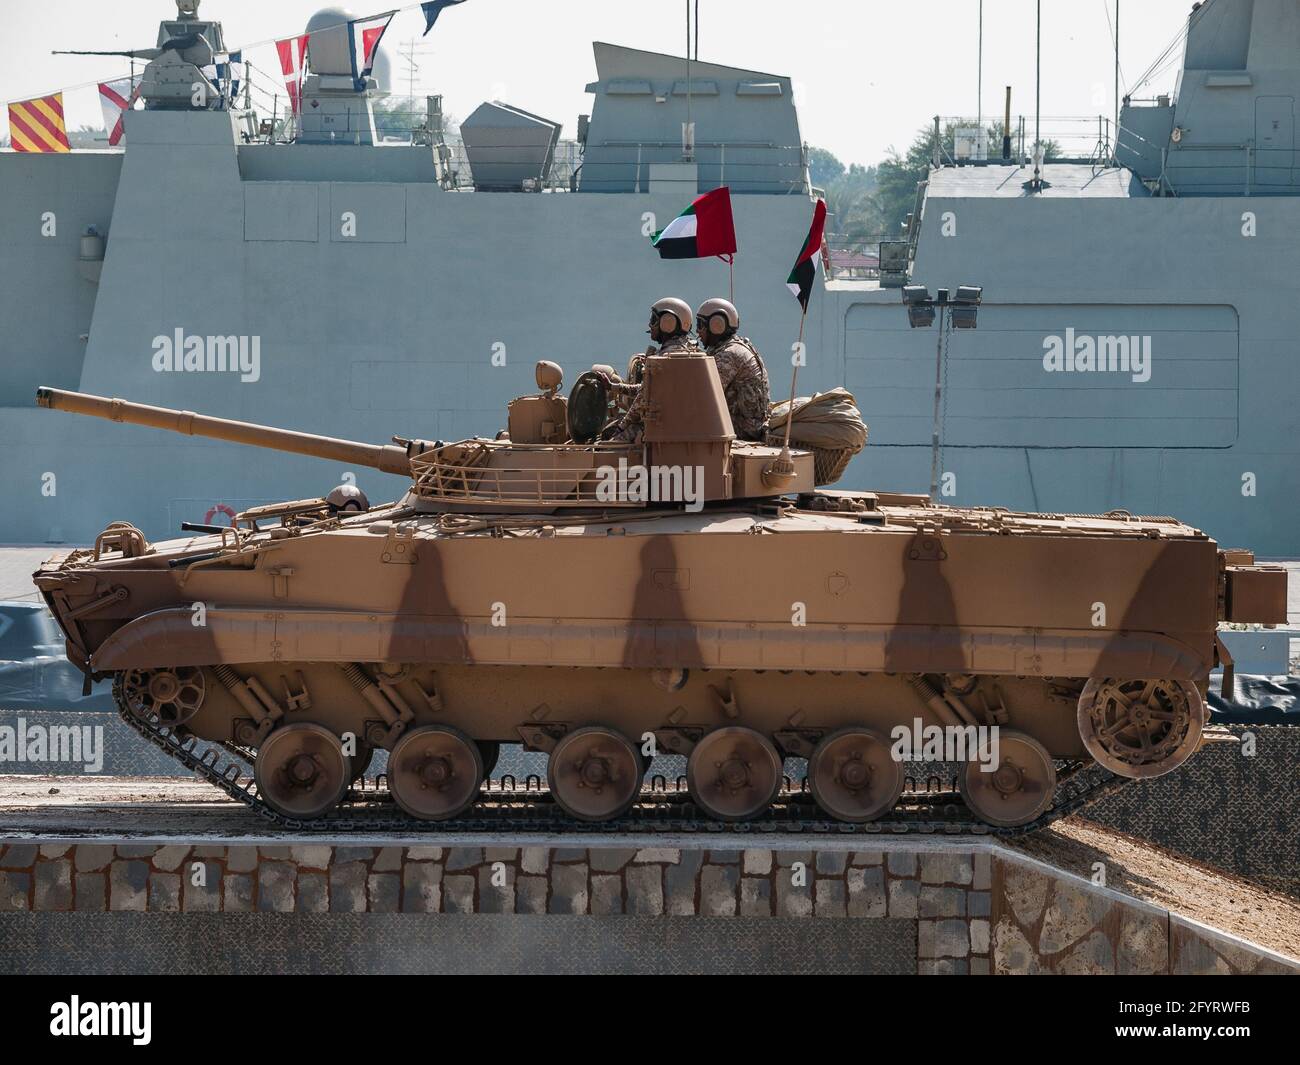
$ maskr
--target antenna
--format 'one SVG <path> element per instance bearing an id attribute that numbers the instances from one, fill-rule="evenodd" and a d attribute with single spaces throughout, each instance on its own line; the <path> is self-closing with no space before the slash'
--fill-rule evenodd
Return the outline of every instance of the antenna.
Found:
<path id="1" fill-rule="evenodd" d="M 686 0 L 685 10 L 686 20 L 686 120 L 683 130 L 683 161 L 694 161 L 694 145 L 695 141 L 692 117 L 691 52 L 692 35 L 691 0 Z"/>
<path id="2" fill-rule="evenodd" d="M 1115 0 L 1115 17 L 1114 34 L 1115 56 L 1114 91 L 1115 122 L 1112 143 L 1112 162 L 1117 161 L 1117 152 L 1120 127 L 1120 70 L 1119 29 L 1120 1 Z"/>
<path id="3" fill-rule="evenodd" d="M 414 109 L 415 95 L 414 90 L 417 74 L 421 71 L 420 59 L 429 57 L 432 53 L 432 48 L 428 46 L 421 46 L 420 41 L 415 38 L 411 38 L 398 47 L 399 54 L 405 64 L 408 82 L 408 108 Z"/>
<path id="4" fill-rule="evenodd" d="M 1036 57 L 1035 135 L 1033 188 L 1038 189 L 1041 183 L 1041 169 L 1044 155 L 1041 134 L 1041 0 L 1037 0 Z"/>
<path id="5" fill-rule="evenodd" d="M 976 126 L 982 129 L 982 56 L 983 34 L 983 0 L 979 0 L 977 83 L 977 119 Z"/>

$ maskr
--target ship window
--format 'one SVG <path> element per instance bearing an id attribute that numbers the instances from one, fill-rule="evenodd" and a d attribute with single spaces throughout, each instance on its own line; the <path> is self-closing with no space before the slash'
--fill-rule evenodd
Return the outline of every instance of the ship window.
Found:
<path id="1" fill-rule="evenodd" d="M 738 84 L 736 92 L 738 96 L 781 96 L 783 92 L 781 83 L 777 81 L 743 81 Z"/>
<path id="2" fill-rule="evenodd" d="M 690 84 L 690 95 L 695 96 L 715 96 L 719 94 L 718 84 L 714 81 L 708 80 L 692 80 Z M 687 94 L 687 83 L 684 79 L 674 82 L 673 95 L 683 96 Z"/>
<path id="3" fill-rule="evenodd" d="M 652 87 L 649 81 L 619 79 L 610 81 L 605 89 L 608 95 L 648 95 L 652 93 Z"/>

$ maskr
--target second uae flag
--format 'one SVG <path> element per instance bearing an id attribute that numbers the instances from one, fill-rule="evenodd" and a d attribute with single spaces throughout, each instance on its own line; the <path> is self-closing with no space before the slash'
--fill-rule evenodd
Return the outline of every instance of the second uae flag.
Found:
<path id="1" fill-rule="evenodd" d="M 736 241 L 728 187 L 720 187 L 697 197 L 688 208 L 652 237 L 652 245 L 663 259 L 699 258 L 715 256 L 728 257 L 736 252 Z"/>
<path id="2" fill-rule="evenodd" d="M 816 203 L 811 228 L 797 260 L 785 283 L 806 313 L 816 273 L 816 265 L 820 257 L 826 213 L 826 202 L 819 199 Z"/>

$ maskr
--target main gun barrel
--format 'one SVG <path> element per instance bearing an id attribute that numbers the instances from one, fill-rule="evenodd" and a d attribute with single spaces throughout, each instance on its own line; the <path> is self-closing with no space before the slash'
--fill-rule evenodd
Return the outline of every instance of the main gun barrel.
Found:
<path id="1" fill-rule="evenodd" d="M 176 410 L 41 386 L 37 391 L 37 406 L 161 429 L 185 435 L 198 436 L 327 459 L 349 465 L 364 466 L 403 476 L 411 474 L 406 449 L 395 445 L 375 445 Z"/>

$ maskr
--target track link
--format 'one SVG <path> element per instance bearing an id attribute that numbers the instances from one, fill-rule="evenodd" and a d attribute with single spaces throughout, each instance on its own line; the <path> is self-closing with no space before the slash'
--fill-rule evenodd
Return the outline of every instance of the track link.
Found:
<path id="1" fill-rule="evenodd" d="M 597 823 L 578 822 L 564 815 L 544 790 L 489 783 L 469 816 L 438 822 L 417 820 L 399 809 L 376 777 L 350 789 L 340 806 L 319 819 L 305 820 L 283 816 L 264 803 L 247 771 L 251 753 L 226 742 L 201 746 L 197 737 L 182 737 L 156 721 L 143 721 L 117 700 L 119 714 L 127 725 L 194 774 L 276 827 L 299 832 L 359 833 L 403 831 L 601 834 L 719 832 L 754 835 L 773 834 L 865 835 L 1020 836 L 1040 830 L 1060 818 L 1074 814 L 1130 782 L 1092 763 L 1070 763 L 1059 770 L 1056 797 L 1050 807 L 1034 821 L 1015 827 L 996 827 L 975 819 L 955 792 L 905 793 L 888 818 L 864 824 L 850 824 L 827 819 L 804 791 L 784 789 L 768 812 L 755 820 L 733 823 L 702 819 L 684 789 L 644 789 L 635 807 L 623 818 Z"/>

